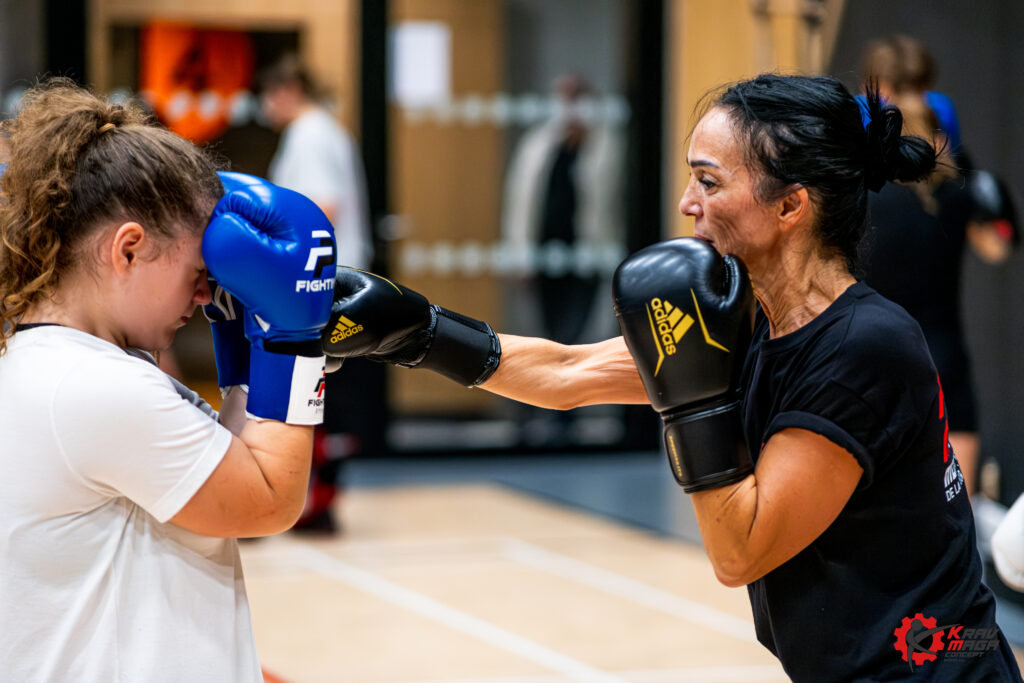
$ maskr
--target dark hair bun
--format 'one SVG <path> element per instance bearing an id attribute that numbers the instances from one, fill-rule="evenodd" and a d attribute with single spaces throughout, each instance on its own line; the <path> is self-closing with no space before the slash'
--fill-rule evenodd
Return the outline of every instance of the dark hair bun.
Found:
<path id="1" fill-rule="evenodd" d="M 936 166 L 937 152 L 930 142 L 921 137 L 902 135 L 903 115 L 897 107 L 883 104 L 876 89 L 869 88 L 867 92 L 867 103 L 870 120 L 866 127 L 865 183 L 868 189 L 878 192 L 887 181 L 917 181 L 928 177 Z"/>

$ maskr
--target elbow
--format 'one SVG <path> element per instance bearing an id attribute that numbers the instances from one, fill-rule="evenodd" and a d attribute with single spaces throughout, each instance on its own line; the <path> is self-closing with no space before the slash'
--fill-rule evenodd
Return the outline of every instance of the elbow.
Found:
<path id="1" fill-rule="evenodd" d="M 559 399 L 558 397 L 549 396 L 542 399 L 531 399 L 533 398 L 523 399 L 521 402 L 541 409 L 555 411 L 567 411 L 581 406 L 581 404 L 577 401 Z"/>
<path id="2" fill-rule="evenodd" d="M 273 528 L 263 535 L 273 535 L 285 532 L 293 528 L 301 517 L 302 509 L 302 505 L 295 509 L 284 514 L 277 516 Z"/>
<path id="3" fill-rule="evenodd" d="M 574 409 L 588 404 L 586 388 L 576 383 L 576 379 L 572 365 L 558 368 L 551 390 L 547 392 L 543 399 L 544 408 L 552 410 L 565 411 Z"/>
<path id="4" fill-rule="evenodd" d="M 747 574 L 730 568 L 722 568 L 716 565 L 714 569 L 717 580 L 726 587 L 735 588 L 745 586 L 757 579 L 755 578 L 748 579 Z"/>
<path id="5" fill-rule="evenodd" d="M 305 496 L 297 500 L 282 501 L 268 512 L 267 517 L 262 520 L 262 529 L 258 536 L 267 536 L 285 532 L 292 528 L 300 520 L 305 504 Z"/>
<path id="6" fill-rule="evenodd" d="M 581 406 L 580 402 L 574 397 L 570 396 L 560 397 L 556 396 L 543 407 L 547 409 L 561 411 L 567 411 Z"/>
<path id="7" fill-rule="evenodd" d="M 289 530 L 298 522 L 305 506 L 305 496 L 296 500 L 275 500 L 266 504 L 262 509 L 259 514 L 240 522 L 239 527 L 235 532 L 227 535 L 235 537 L 250 538 L 272 536 Z"/>
<path id="8" fill-rule="evenodd" d="M 731 553 L 726 557 L 717 557 L 709 555 L 716 578 L 721 584 L 732 588 L 745 586 L 755 581 L 763 576 L 765 572 L 760 567 L 752 558 L 747 558 L 739 553 Z"/>

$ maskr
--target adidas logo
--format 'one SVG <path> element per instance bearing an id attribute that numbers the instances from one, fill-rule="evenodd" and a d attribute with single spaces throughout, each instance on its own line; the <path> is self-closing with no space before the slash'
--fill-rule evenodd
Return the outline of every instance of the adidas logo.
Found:
<path id="1" fill-rule="evenodd" d="M 647 306 L 647 310 L 655 345 L 658 351 L 658 360 L 654 372 L 656 376 L 666 356 L 674 354 L 679 343 L 695 321 L 694 318 L 666 300 L 654 297 Z M 728 349 L 711 338 L 705 325 L 695 293 L 690 289 L 695 311 L 698 318 L 705 343 L 708 345 L 728 353 Z"/>
<path id="2" fill-rule="evenodd" d="M 355 323 L 344 316 L 340 316 L 331 335 L 330 340 L 331 343 L 337 343 L 354 335 L 364 330 L 363 325 Z"/>
<path id="3" fill-rule="evenodd" d="M 647 310 L 656 347 L 658 351 L 658 360 L 654 372 L 656 376 L 666 356 L 676 353 L 676 346 L 695 321 L 691 316 L 669 302 L 656 297 L 648 303 Z"/>

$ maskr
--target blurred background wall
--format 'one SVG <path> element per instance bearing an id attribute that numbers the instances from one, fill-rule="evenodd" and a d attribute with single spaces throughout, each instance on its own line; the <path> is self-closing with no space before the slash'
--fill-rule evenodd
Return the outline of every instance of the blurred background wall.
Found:
<path id="1" fill-rule="evenodd" d="M 0 83 L 9 86 L 18 80 L 32 78 L 46 66 L 47 45 L 45 21 L 45 0 L 0 0 L 0 71 Z"/>

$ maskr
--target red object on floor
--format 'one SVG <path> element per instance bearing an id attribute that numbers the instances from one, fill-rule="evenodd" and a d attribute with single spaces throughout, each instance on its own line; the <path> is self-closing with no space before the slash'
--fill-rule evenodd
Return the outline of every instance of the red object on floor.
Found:
<path id="1" fill-rule="evenodd" d="M 270 672 L 264 667 L 262 667 L 262 672 L 264 679 L 264 683 L 290 683 L 285 679 L 280 677 Z"/>
<path id="2" fill-rule="evenodd" d="M 337 531 L 336 523 L 333 519 L 331 508 L 339 491 L 338 470 L 341 459 L 352 455 L 360 450 L 358 440 L 350 435 L 330 434 L 321 428 L 316 428 L 314 435 L 311 474 L 304 508 L 293 529 L 332 533 Z"/>

